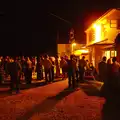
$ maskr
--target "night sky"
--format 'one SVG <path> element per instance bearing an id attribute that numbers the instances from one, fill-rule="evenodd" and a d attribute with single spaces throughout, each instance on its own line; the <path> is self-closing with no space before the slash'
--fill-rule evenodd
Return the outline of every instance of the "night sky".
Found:
<path id="1" fill-rule="evenodd" d="M 84 43 L 85 41 L 85 37 L 84 30 L 96 19 L 101 16 L 104 12 L 110 8 L 115 7 L 119 7 L 118 1 L 110 2 L 109 3 L 101 0 L 96 2 L 84 0 L 85 1 L 77 0 L 44 0 L 44 3 L 42 0 L 25 2 L 25 0 L 23 1 L 16 1 L 12 0 L 7 2 L 6 4 L 6 1 L 0 1 L 0 39 L 1 41 L 0 54 L 5 54 L 22 55 L 23 53 L 26 55 L 36 55 L 42 53 L 44 53 L 55 54 L 56 50 L 56 43 L 68 43 L 68 38 L 69 40 L 68 34 L 69 30 L 73 27 L 75 31 L 75 35 L 76 41 L 80 43 Z M 58 19 L 48 13 L 52 13 L 72 23 L 72 25 L 68 24 L 68 23 Z M 56 41 L 58 33 L 59 33 L 59 40 Z"/>

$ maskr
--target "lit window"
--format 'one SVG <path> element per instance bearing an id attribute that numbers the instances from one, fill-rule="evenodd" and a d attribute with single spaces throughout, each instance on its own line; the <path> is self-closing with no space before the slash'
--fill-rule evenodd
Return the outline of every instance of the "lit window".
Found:
<path id="1" fill-rule="evenodd" d="M 115 51 L 111 51 L 111 57 L 115 57 Z"/>
<path id="2" fill-rule="evenodd" d="M 108 60 L 110 57 L 110 51 L 105 51 L 105 55 Z"/>
<path id="3" fill-rule="evenodd" d="M 110 27 L 113 28 L 117 28 L 117 20 L 110 20 Z"/>
<path id="4" fill-rule="evenodd" d="M 115 51 L 115 58 L 117 55 L 117 51 Z"/>

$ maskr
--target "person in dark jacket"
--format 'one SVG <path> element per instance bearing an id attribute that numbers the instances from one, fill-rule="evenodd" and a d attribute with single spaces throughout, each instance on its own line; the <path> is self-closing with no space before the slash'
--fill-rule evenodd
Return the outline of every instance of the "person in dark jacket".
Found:
<path id="1" fill-rule="evenodd" d="M 37 62 L 36 70 L 37 72 L 37 80 L 42 80 L 43 79 L 43 75 L 42 62 L 42 57 L 41 56 L 39 57 L 38 55 Z"/>
<path id="2" fill-rule="evenodd" d="M 104 56 L 102 59 L 102 60 L 98 65 L 99 77 L 100 81 L 105 82 L 107 79 L 107 66 L 106 59 L 108 59 Z"/>
<path id="3" fill-rule="evenodd" d="M 83 56 L 82 59 L 79 60 L 79 72 L 80 78 L 80 82 L 84 82 L 84 75 L 86 64 L 87 64 L 85 60 L 85 56 Z"/>
<path id="4" fill-rule="evenodd" d="M 68 68 L 67 66 L 68 74 L 68 81 L 69 87 L 73 86 L 71 87 L 75 88 L 75 74 L 76 70 L 74 69 L 74 65 L 75 61 L 73 59 L 74 56 L 72 55 L 70 56 L 70 60 L 67 60 Z"/>
<path id="5" fill-rule="evenodd" d="M 19 93 L 20 87 L 19 89 L 20 80 L 19 82 L 20 78 L 19 80 L 20 76 L 21 66 L 20 65 L 16 60 L 15 58 L 12 58 L 12 61 L 9 63 L 8 68 L 9 73 L 11 78 L 10 89 L 11 93 L 14 89 L 14 84 L 15 86 L 16 93 Z"/>

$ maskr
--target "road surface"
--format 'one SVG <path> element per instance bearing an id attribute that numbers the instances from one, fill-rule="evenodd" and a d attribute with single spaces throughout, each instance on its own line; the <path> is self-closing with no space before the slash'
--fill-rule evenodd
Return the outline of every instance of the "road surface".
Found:
<path id="1" fill-rule="evenodd" d="M 75 90 L 67 88 L 68 84 L 68 80 L 64 80 L 43 86 L 38 87 L 24 90 L 22 90 L 20 94 L 10 95 L 5 96 L 0 98 L 0 110 L 1 108 L 0 116 L 0 120 L 101 120 L 101 112 L 104 101 L 104 99 L 98 96 L 99 94 L 99 90 L 93 85 L 89 83 L 84 83 L 82 84 L 76 89 Z"/>

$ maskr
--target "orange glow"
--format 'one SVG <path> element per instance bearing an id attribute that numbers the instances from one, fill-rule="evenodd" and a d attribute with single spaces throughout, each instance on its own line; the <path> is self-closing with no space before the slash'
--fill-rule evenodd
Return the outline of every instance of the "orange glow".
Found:
<path id="1" fill-rule="evenodd" d="M 99 24 L 94 24 L 93 27 L 95 30 L 95 41 L 93 42 L 97 42 L 101 41 L 101 25 Z"/>
<path id="2" fill-rule="evenodd" d="M 110 57 L 110 51 L 105 51 L 105 55 L 107 58 L 108 60 Z"/>
<path id="3" fill-rule="evenodd" d="M 82 50 L 77 50 L 73 53 L 76 55 L 79 55 L 90 52 L 86 49 L 80 49 Z"/>
<path id="4" fill-rule="evenodd" d="M 76 46 L 76 43 L 72 43 L 72 46 Z"/>
<path id="5" fill-rule="evenodd" d="M 117 51 L 115 51 L 115 57 L 117 57 Z"/>

